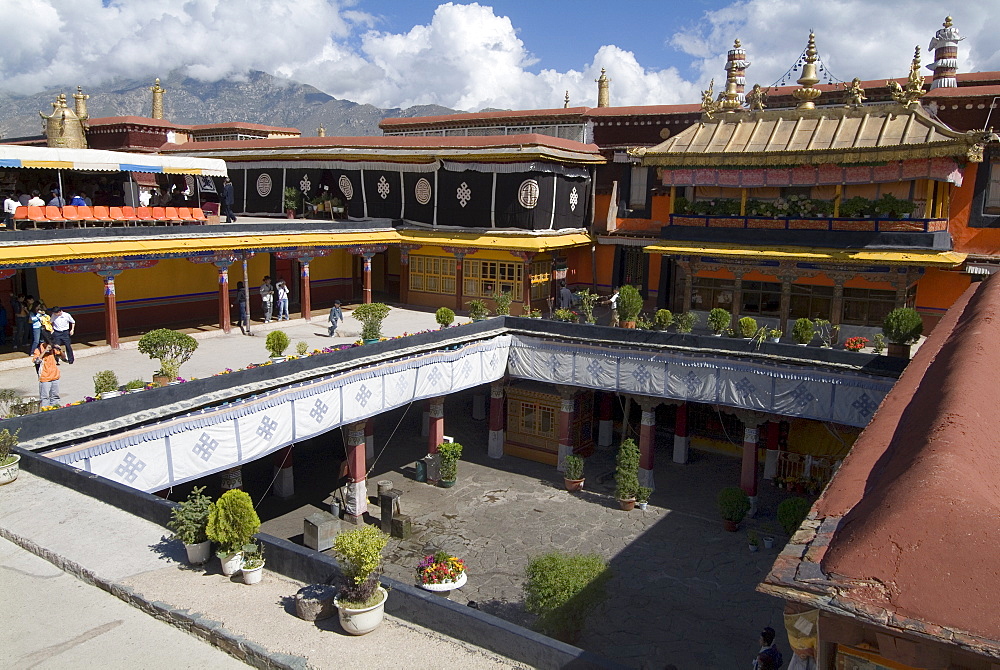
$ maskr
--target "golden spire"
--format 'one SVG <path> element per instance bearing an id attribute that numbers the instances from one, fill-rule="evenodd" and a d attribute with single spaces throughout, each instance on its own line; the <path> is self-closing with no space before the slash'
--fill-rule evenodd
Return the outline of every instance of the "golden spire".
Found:
<path id="1" fill-rule="evenodd" d="M 167 91 L 160 86 L 160 79 L 156 77 L 154 86 L 149 89 L 153 93 L 152 102 L 152 107 L 151 118 L 158 119 L 163 119 L 163 94 Z"/>
<path id="2" fill-rule="evenodd" d="M 738 85 L 738 69 L 732 60 L 728 60 L 725 68 L 727 72 L 726 86 L 718 101 L 718 109 L 723 111 L 732 112 L 742 108 L 742 102 Z M 730 53 L 735 53 L 741 50 L 740 40 L 736 38 L 733 49 Z"/>
<path id="3" fill-rule="evenodd" d="M 81 122 L 89 118 L 86 105 L 86 100 L 89 99 L 89 95 L 83 94 L 81 86 L 77 86 L 77 91 L 73 96 L 75 103 L 74 107 L 76 115 L 81 121 Z"/>
<path id="4" fill-rule="evenodd" d="M 894 100 L 905 107 L 913 107 L 917 106 L 919 98 L 923 96 L 925 92 L 923 89 L 923 78 L 920 74 L 920 47 L 916 45 L 914 56 L 905 88 L 901 87 L 896 81 L 891 81 L 887 82 L 891 93 Z"/>
<path id="5" fill-rule="evenodd" d="M 564 104 L 564 108 L 568 108 L 569 106 L 570 99 L 569 92 L 568 90 L 565 91 Z"/>
<path id="6" fill-rule="evenodd" d="M 943 22 L 943 27 L 948 28 L 952 27 L 953 24 L 951 16 L 946 16 L 944 24 Z"/>
<path id="7" fill-rule="evenodd" d="M 317 137 L 325 137 L 326 135 L 326 131 L 325 127 L 321 126 L 317 128 Z"/>
<path id="8" fill-rule="evenodd" d="M 609 96 L 609 84 L 611 79 L 607 77 L 605 68 L 602 67 L 601 71 L 601 75 L 599 79 L 595 80 L 598 84 L 598 94 L 597 107 L 610 107 Z"/>
<path id="9" fill-rule="evenodd" d="M 82 124 L 73 110 L 68 107 L 66 94 L 59 94 L 55 102 L 51 103 L 53 108 L 52 114 L 48 115 L 38 112 L 44 121 L 44 130 L 47 140 L 47 146 L 51 147 L 74 148 L 87 148 L 86 140 Z"/>
<path id="10" fill-rule="evenodd" d="M 806 52 L 806 58 L 802 70 L 802 76 L 796 81 L 802 88 L 795 90 L 792 94 L 799 102 L 796 109 L 815 109 L 814 101 L 821 95 L 821 91 L 812 87 L 820 81 L 816 68 L 817 52 L 815 44 L 815 34 L 810 31 Z"/>

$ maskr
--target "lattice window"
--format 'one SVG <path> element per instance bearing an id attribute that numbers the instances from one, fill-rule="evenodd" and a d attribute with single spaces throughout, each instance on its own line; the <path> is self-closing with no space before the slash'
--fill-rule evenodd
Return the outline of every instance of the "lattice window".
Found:
<path id="1" fill-rule="evenodd" d="M 995 214 L 1000 213 L 1000 161 L 991 161 L 989 164 L 990 175 L 984 207 L 986 213 Z"/>
<path id="2" fill-rule="evenodd" d="M 557 426 L 554 407 L 529 402 L 519 401 L 516 405 L 514 413 L 520 433 L 545 438 L 555 438 Z"/>
<path id="3" fill-rule="evenodd" d="M 523 293 L 523 263 L 499 261 L 477 260 L 465 259 L 463 267 L 463 296 L 470 298 L 492 298 L 500 292 L 510 292 L 515 301 L 521 301 Z"/>
<path id="4" fill-rule="evenodd" d="M 638 287 L 641 292 L 645 293 L 645 286 L 643 285 L 645 261 L 647 260 L 642 247 L 634 246 L 636 247 L 627 246 L 622 248 L 620 283 L 619 285 L 628 284 Z"/>
<path id="5" fill-rule="evenodd" d="M 895 291 L 890 291 L 870 289 L 845 288 L 843 292 L 843 314 L 842 323 L 849 324 L 872 326 L 880 326 L 890 311 L 895 308 L 896 295 Z"/>
<path id="6" fill-rule="evenodd" d="M 452 295 L 456 294 L 456 259 L 451 258 L 411 255 L 409 264 L 410 272 L 410 290 L 414 291 Z"/>
<path id="7" fill-rule="evenodd" d="M 551 294 L 551 261 L 539 261 L 530 263 L 529 269 L 531 285 L 531 300 L 542 300 L 548 298 Z"/>

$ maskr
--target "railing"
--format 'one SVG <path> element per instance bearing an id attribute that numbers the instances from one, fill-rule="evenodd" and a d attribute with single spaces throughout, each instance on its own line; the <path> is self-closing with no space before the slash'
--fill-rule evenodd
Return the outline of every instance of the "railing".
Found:
<path id="1" fill-rule="evenodd" d="M 825 486 L 829 481 L 841 463 L 842 459 L 826 458 L 781 451 L 778 456 L 777 475 L 783 481 L 789 484 L 801 483 L 805 485 L 814 483 L 819 486 Z"/>
<path id="2" fill-rule="evenodd" d="M 812 230 L 858 232 L 913 232 L 928 233 L 948 230 L 948 219 L 929 219 L 845 218 L 814 218 L 731 216 L 671 214 L 668 226 L 720 228 L 794 230 Z"/>

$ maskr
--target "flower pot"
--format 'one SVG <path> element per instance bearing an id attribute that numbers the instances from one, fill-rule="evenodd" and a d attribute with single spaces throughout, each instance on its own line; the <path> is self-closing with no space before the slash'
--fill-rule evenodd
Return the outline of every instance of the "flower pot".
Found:
<path id="1" fill-rule="evenodd" d="M 10 483 L 17 479 L 19 472 L 19 463 L 21 456 L 19 455 L 12 455 L 14 460 L 10 463 L 0 467 L 0 485 L 2 485 Z"/>
<path id="2" fill-rule="evenodd" d="M 635 329 L 636 325 L 636 321 L 624 321 L 620 323 L 623 328 L 631 329 Z"/>
<path id="3" fill-rule="evenodd" d="M 278 363 L 285 362 L 287 358 L 288 357 L 282 356 L 272 356 L 268 359 L 273 363 Z"/>
<path id="4" fill-rule="evenodd" d="M 207 540 L 200 543 L 184 545 L 186 550 L 189 563 L 193 565 L 200 565 L 205 563 L 211 558 L 211 541 Z"/>
<path id="5" fill-rule="evenodd" d="M 714 337 L 721 337 L 723 333 L 719 332 L 715 332 L 711 334 Z"/>
<path id="6" fill-rule="evenodd" d="M 170 376 L 166 375 L 154 375 L 152 378 L 152 382 L 157 385 L 161 387 L 167 386 L 171 380 Z"/>
<path id="7" fill-rule="evenodd" d="M 774 542 L 774 538 L 770 536 L 765 536 L 762 538 L 765 549 L 769 549 L 773 548 Z"/>
<path id="8" fill-rule="evenodd" d="M 457 580 L 451 581 L 450 580 L 439 583 L 417 584 L 421 589 L 442 594 L 448 594 L 450 591 L 461 588 L 467 583 L 467 573 L 463 572 Z"/>
<path id="9" fill-rule="evenodd" d="M 748 545 L 750 552 L 757 552 L 759 548 L 757 545 L 749 544 L 751 545 Z"/>
<path id="10" fill-rule="evenodd" d="M 908 359 L 910 358 L 911 345 L 905 344 L 888 343 L 887 348 L 887 352 L 889 356 L 898 357 Z"/>
<path id="11" fill-rule="evenodd" d="M 736 532 L 738 528 L 738 522 L 733 521 L 726 519 L 723 520 L 724 528 L 727 532 Z"/>
<path id="12" fill-rule="evenodd" d="M 99 394 L 100 399 L 106 399 L 123 395 L 124 391 L 116 390 L 114 391 L 106 391 Z"/>
<path id="13" fill-rule="evenodd" d="M 438 481 L 438 486 L 444 488 L 450 488 L 454 486 L 456 482 L 456 479 L 446 480 L 443 479 Z"/>
<path id="14" fill-rule="evenodd" d="M 641 510 L 646 510 L 647 508 L 648 502 L 637 502 L 637 507 Z"/>
<path id="15" fill-rule="evenodd" d="M 225 555 L 220 555 L 220 559 L 222 566 L 223 575 L 229 577 L 242 569 L 243 557 L 241 552 L 236 552 L 236 553 Z"/>
<path id="16" fill-rule="evenodd" d="M 334 598 L 334 604 L 338 608 L 340 624 L 347 633 L 354 635 L 363 635 L 377 628 L 382 622 L 384 618 L 384 607 L 388 592 L 379 585 L 378 592 L 381 596 L 380 602 L 367 608 L 359 609 L 348 608 L 340 604 L 337 598 Z"/>
<path id="17" fill-rule="evenodd" d="M 620 506 L 623 511 L 629 511 L 634 509 L 636 502 L 635 498 L 630 498 L 628 499 L 619 499 L 618 501 Z"/>
<path id="18" fill-rule="evenodd" d="M 259 583 L 262 579 L 264 563 L 259 566 L 251 569 L 241 569 L 241 574 L 244 584 L 250 585 Z"/>
<path id="19" fill-rule="evenodd" d="M 374 338 L 370 339 L 363 339 L 363 343 L 366 344 L 372 344 L 377 343 L 381 340 L 377 338 Z"/>
<path id="20" fill-rule="evenodd" d="M 775 338 L 771 338 L 771 342 L 774 343 L 780 343 L 780 337 L 773 337 Z"/>
<path id="21" fill-rule="evenodd" d="M 584 485 L 585 479 L 572 479 L 564 478 L 564 484 L 567 491 L 572 492 L 576 492 L 582 490 Z"/>
<path id="22" fill-rule="evenodd" d="M 293 209 L 286 209 L 285 211 L 287 220 L 288 219 L 294 219 L 295 217 L 295 210 Z"/>

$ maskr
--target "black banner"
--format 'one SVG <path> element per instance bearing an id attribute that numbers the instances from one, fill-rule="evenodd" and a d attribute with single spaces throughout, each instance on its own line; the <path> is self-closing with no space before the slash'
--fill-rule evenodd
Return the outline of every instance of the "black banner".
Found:
<path id="1" fill-rule="evenodd" d="M 367 203 L 367 214 L 369 218 L 379 218 L 396 219 L 400 218 L 402 199 L 400 173 L 380 170 L 365 170 L 363 175 L 365 190 L 365 199 Z"/>
<path id="2" fill-rule="evenodd" d="M 406 172 L 404 176 L 404 219 L 429 224 L 433 223 L 435 188 L 434 173 L 416 173 Z"/>
<path id="3" fill-rule="evenodd" d="M 473 171 L 454 172 L 441 169 L 438 174 L 439 186 L 437 224 L 444 225 L 487 228 L 491 227 L 492 184 L 493 174 Z"/>

